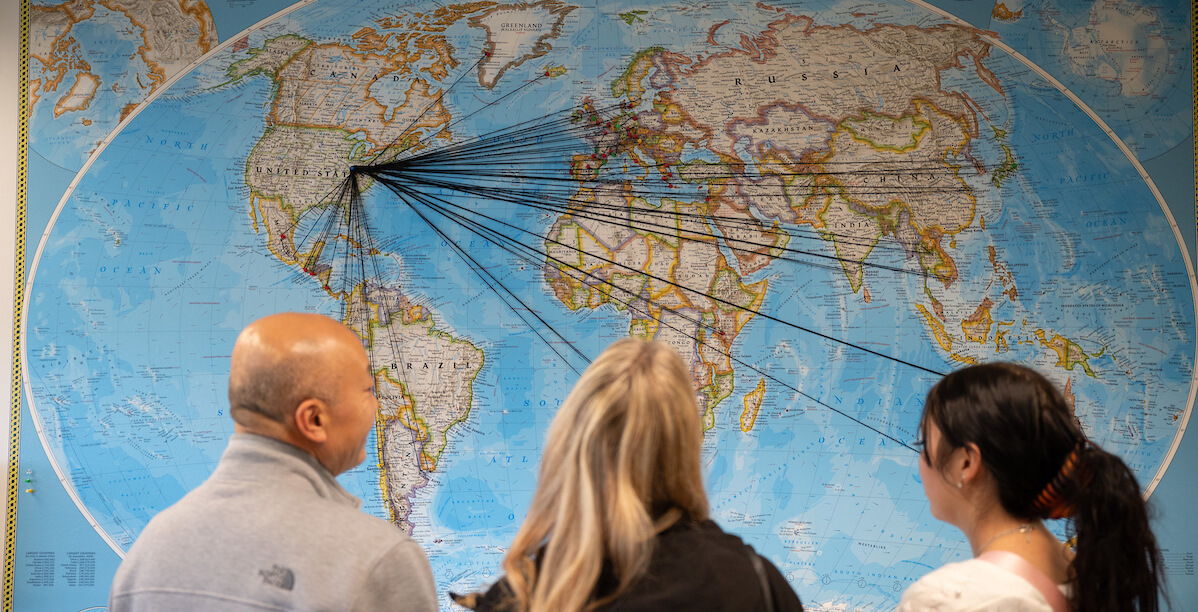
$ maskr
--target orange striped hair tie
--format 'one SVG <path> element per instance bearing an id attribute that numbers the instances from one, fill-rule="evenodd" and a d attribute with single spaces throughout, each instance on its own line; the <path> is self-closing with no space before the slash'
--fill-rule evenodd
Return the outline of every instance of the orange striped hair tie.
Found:
<path id="1" fill-rule="evenodd" d="M 1066 518 L 1074 514 L 1074 507 L 1066 501 L 1067 494 L 1072 492 L 1078 484 L 1074 476 L 1078 469 L 1080 457 L 1089 442 L 1084 437 L 1067 456 L 1060 470 L 1038 494 L 1032 506 L 1032 510 L 1042 517 L 1052 519 Z"/>

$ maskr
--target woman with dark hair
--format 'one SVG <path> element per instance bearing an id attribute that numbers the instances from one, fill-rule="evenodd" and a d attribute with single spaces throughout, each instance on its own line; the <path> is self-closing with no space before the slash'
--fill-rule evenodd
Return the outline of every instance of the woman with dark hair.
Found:
<path id="1" fill-rule="evenodd" d="M 678 354 L 666 344 L 627 339 L 614 343 L 587 368 L 552 421 L 541 463 L 539 482 L 528 513 L 503 561 L 505 577 L 484 593 L 453 597 L 460 605 L 480 611 L 545 612 L 686 610 L 691 611 L 757 611 L 802 612 L 799 600 L 778 570 L 735 536 L 723 532 L 710 519 L 700 466 L 701 425 L 690 374 Z"/>
<path id="2" fill-rule="evenodd" d="M 975 559 L 947 565 L 923 577 L 905 592 L 899 611 L 926 610 L 1144 611 L 1157 611 L 1161 576 L 1160 556 L 1136 478 L 1123 461 L 1087 440 L 1064 397 L 1047 379 L 1027 368 L 1006 362 L 968 367 L 945 377 L 929 391 L 921 420 L 922 444 L 920 474 L 933 516 L 961 529 L 970 543 Z M 1063 544 L 1041 523 L 1043 519 L 1069 517 L 1076 540 L 1075 551 Z"/>

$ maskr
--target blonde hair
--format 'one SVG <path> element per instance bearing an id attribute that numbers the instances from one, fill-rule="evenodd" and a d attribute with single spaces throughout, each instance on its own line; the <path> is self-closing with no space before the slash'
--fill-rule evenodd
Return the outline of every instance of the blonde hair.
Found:
<path id="1" fill-rule="evenodd" d="M 708 505 L 700 467 L 701 427 L 691 379 L 679 355 L 666 344 L 627 338 L 610 345 L 583 374 L 551 423 L 537 487 L 528 514 L 503 561 L 516 610 L 533 612 L 589 610 L 616 598 L 647 570 L 656 534 L 684 517 L 696 521 L 708 519 Z M 614 592 L 599 600 L 590 601 L 606 560 L 618 584 Z"/>

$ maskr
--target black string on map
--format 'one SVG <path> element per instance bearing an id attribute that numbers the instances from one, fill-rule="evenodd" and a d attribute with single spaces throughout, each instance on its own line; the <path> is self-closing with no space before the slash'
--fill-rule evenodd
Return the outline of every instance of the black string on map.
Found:
<path id="1" fill-rule="evenodd" d="M 716 236 L 716 230 L 692 231 L 692 227 L 712 222 L 722 231 L 724 243 L 737 255 L 765 250 L 771 258 L 819 267 L 838 268 L 844 263 L 901 274 L 925 276 L 925 271 L 848 258 L 788 246 L 790 239 L 832 241 L 841 246 L 883 251 L 901 248 L 878 240 L 878 236 L 857 235 L 778 222 L 769 227 L 743 209 L 734 217 L 717 211 L 722 200 L 731 214 L 739 197 L 711 198 L 711 189 L 757 189 L 743 183 L 750 175 L 727 164 L 688 164 L 674 170 L 663 164 L 635 169 L 607 167 L 608 154 L 591 152 L 589 158 L 575 159 L 570 172 L 564 172 L 559 160 L 577 154 L 579 138 L 593 141 L 608 138 L 620 128 L 619 120 L 579 125 L 578 110 L 567 116 L 546 117 L 460 143 L 406 157 L 401 155 L 393 162 L 358 168 L 378 180 L 393 180 L 468 197 L 502 201 L 537 210 L 646 231 L 674 229 L 682 221 L 689 227 L 682 239 L 707 241 Z M 840 186 L 826 198 L 844 194 L 858 199 L 911 195 L 912 189 L 887 185 L 898 172 L 908 177 L 944 173 L 932 165 L 899 169 L 855 170 L 849 174 L 857 181 L 873 176 L 878 186 L 851 188 Z M 823 163 L 821 169 L 806 171 L 771 172 L 767 180 L 794 177 L 822 181 L 840 181 L 845 172 L 825 169 L 832 163 Z M 651 204 L 665 199 L 680 202 L 704 202 L 693 214 Z M 593 196 L 613 193 L 629 201 L 625 205 L 606 204 Z M 774 237 L 771 243 L 739 236 L 743 233 Z M 886 226 L 885 220 L 875 220 L 870 226 Z M 816 261 L 795 260 L 794 255 L 806 256 Z M 628 140 L 631 126 L 619 137 Z M 647 175 L 654 171 L 659 175 L 660 182 Z M 789 198 L 780 192 L 774 200 Z"/>
<path id="2" fill-rule="evenodd" d="M 361 191 L 376 183 L 391 192 L 443 241 L 540 341 L 577 373 L 591 359 L 564 333 L 543 317 L 455 235 L 458 229 L 496 246 L 534 270 L 549 270 L 571 283 L 600 292 L 607 301 L 727 355 L 730 360 L 905 447 L 912 447 L 875 426 L 824 402 L 732 354 L 724 330 L 697 314 L 670 306 L 612 279 L 637 277 L 694 299 L 704 299 L 723 311 L 743 311 L 825 341 L 939 377 L 941 372 L 764 312 L 707 288 L 688 286 L 668 275 L 635 267 L 622 259 L 562 239 L 551 230 L 544 235 L 485 212 L 479 202 L 496 202 L 558 220 L 552 227 L 572 223 L 602 232 L 663 236 L 672 241 L 702 243 L 724 249 L 743 261 L 768 263 L 777 260 L 813 269 L 881 271 L 898 276 L 931 277 L 927 264 L 914 268 L 873 262 L 867 255 L 880 251 L 935 261 L 937 246 L 917 240 L 897 241 L 903 207 L 853 207 L 850 202 L 889 202 L 915 195 L 961 197 L 961 182 L 945 179 L 945 169 L 931 163 L 843 164 L 809 156 L 756 167 L 728 159 L 682 161 L 683 137 L 641 117 L 629 102 L 597 107 L 590 103 L 464 139 L 453 140 L 448 130 L 547 77 L 547 73 L 436 130 L 441 136 L 417 143 L 414 128 L 453 86 L 443 90 L 390 147 L 378 151 L 370 163 L 353 166 L 340 188 L 301 217 L 293 233 L 303 272 L 320 279 L 328 293 L 346 301 L 350 311 L 396 314 L 398 304 L 381 305 L 383 272 L 376 238 L 368 223 Z M 833 204 L 862 220 L 860 234 L 838 229 L 855 224 L 823 220 Z M 384 325 L 393 354 L 402 355 L 402 343 L 390 325 Z M 805 209 L 804 223 L 782 221 Z M 601 274 L 581 262 L 598 262 L 608 271 Z M 835 244 L 835 254 L 827 253 L 828 242 Z M 887 232 L 897 240 L 882 241 Z"/>
<path id="3" fill-rule="evenodd" d="M 688 330 L 692 328 L 711 329 L 699 318 L 665 306 L 659 306 L 661 313 L 653 314 L 651 302 L 633 292 L 601 279 L 577 266 L 547 254 L 538 249 L 495 230 L 490 226 L 457 214 L 441 206 L 437 202 L 447 203 L 439 198 L 387 185 L 423 220 L 443 239 L 447 235 L 415 205 L 420 204 L 487 240 L 492 241 L 503 250 L 535 266 L 541 264 L 546 258 L 565 268 L 573 279 L 579 281 L 590 280 L 605 283 L 613 290 L 628 295 L 624 298 L 610 293 L 610 299 L 632 312 L 648 319 L 654 319 L 658 325 L 679 333 L 702 345 L 715 346 L 710 334 L 705 333 L 694 335 Z M 915 451 L 911 446 L 878 428 L 828 404 L 762 369 L 737 357 L 729 351 L 730 360 L 815 403 L 826 409 L 841 415 L 902 446 Z M 667 313 L 692 325 L 685 329 L 674 324 L 662 313 Z M 557 330 L 550 328 L 555 334 L 561 337 Z M 475 261 L 463 252 L 463 256 Z M 498 222 L 503 225 L 510 227 L 507 223 Z M 485 218 L 496 221 L 483 214 Z M 573 344 L 566 341 L 573 349 Z"/>

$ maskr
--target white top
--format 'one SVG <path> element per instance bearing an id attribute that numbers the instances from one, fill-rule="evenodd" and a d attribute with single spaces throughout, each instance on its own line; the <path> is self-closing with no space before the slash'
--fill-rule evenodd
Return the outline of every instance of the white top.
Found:
<path id="1" fill-rule="evenodd" d="M 1052 608 L 1042 594 L 1027 580 L 992 563 L 976 559 L 947 564 L 921 578 L 906 590 L 895 612 L 911 612 L 920 611 L 943 612 L 1001 611 L 1008 612 L 1052 612 Z"/>

